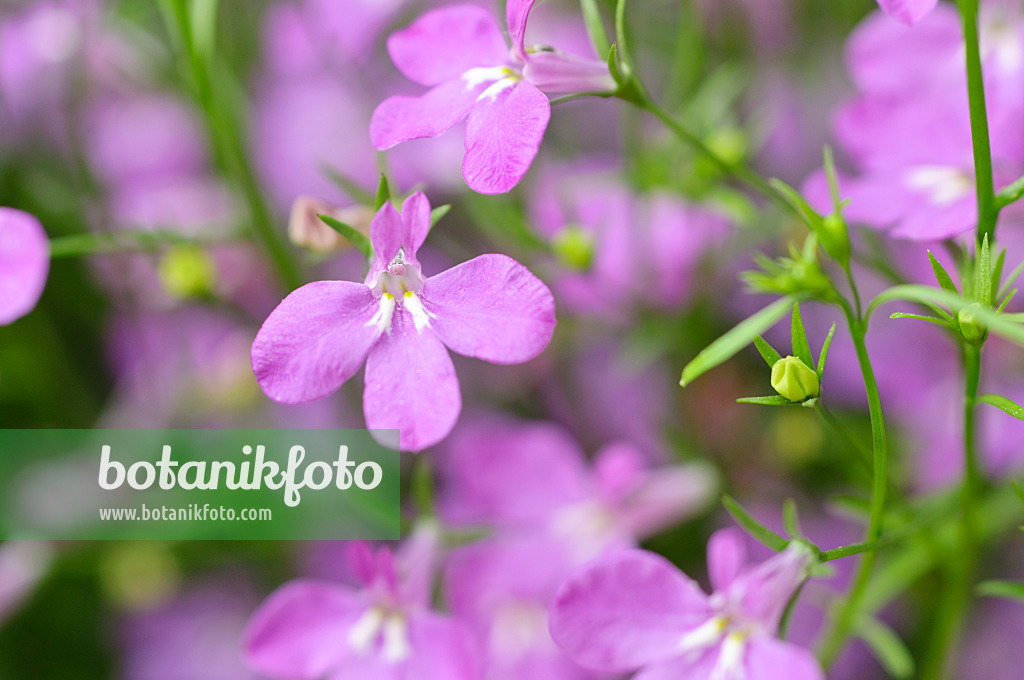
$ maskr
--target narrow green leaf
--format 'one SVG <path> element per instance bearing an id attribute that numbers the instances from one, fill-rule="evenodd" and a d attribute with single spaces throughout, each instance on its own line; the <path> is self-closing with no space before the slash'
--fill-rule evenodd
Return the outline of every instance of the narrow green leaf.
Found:
<path id="1" fill-rule="evenodd" d="M 431 214 L 431 229 L 450 211 L 452 206 L 449 204 L 445 204 L 432 209 Z"/>
<path id="2" fill-rule="evenodd" d="M 1010 274 L 1000 287 L 998 292 L 997 297 L 1002 297 L 1024 271 L 1024 262 L 1021 262 Z"/>
<path id="3" fill-rule="evenodd" d="M 993 306 L 993 300 L 992 266 L 990 246 L 988 236 L 989 235 L 985 234 L 978 252 L 977 259 L 977 274 L 976 299 L 986 306 Z"/>
<path id="4" fill-rule="evenodd" d="M 832 149 L 829 145 L 825 145 L 823 151 L 824 168 L 829 184 L 831 196 L 835 210 L 838 212 L 841 207 L 841 200 L 835 164 Z"/>
<path id="5" fill-rule="evenodd" d="M 870 513 L 870 502 L 863 498 L 846 494 L 837 494 L 830 497 L 830 502 L 838 513 L 857 520 L 868 520 Z"/>
<path id="6" fill-rule="evenodd" d="M 1014 288 L 1005 296 L 996 311 L 997 314 L 1002 313 L 1003 311 L 1017 293 L 1019 289 Z"/>
<path id="7" fill-rule="evenodd" d="M 890 315 L 889 319 L 912 319 L 930 322 L 945 326 L 948 324 L 945 321 L 939 318 L 930 316 L 908 313 L 898 312 Z"/>
<path id="8" fill-rule="evenodd" d="M 791 324 L 792 347 L 795 356 L 801 359 L 808 368 L 814 369 L 815 365 L 810 349 L 805 328 L 803 324 L 798 302 L 793 305 Z"/>
<path id="9" fill-rule="evenodd" d="M 866 617 L 860 623 L 858 630 L 859 636 L 864 640 L 890 676 L 901 679 L 911 677 L 914 672 L 914 661 L 912 656 L 904 643 L 897 633 L 888 626 L 873 617 Z"/>
<path id="10" fill-rule="evenodd" d="M 325 163 L 320 166 L 320 171 L 330 180 L 352 199 L 360 204 L 369 205 L 374 202 L 375 196 L 361 186 L 353 179 L 345 175 L 331 165 Z"/>
<path id="11" fill-rule="evenodd" d="M 608 54 L 610 47 L 610 42 L 605 25 L 596 0 L 580 0 L 580 4 L 586 27 L 590 40 L 598 55 Z"/>
<path id="12" fill-rule="evenodd" d="M 803 536 L 799 521 L 796 503 L 792 498 L 788 498 L 784 501 L 783 510 L 783 518 L 785 529 L 791 538 L 799 538 Z"/>
<path id="13" fill-rule="evenodd" d="M 819 357 L 816 371 L 820 382 L 822 378 L 827 359 L 828 354 L 835 330 L 836 330 L 836 324 L 832 323 L 822 347 Z"/>
<path id="14" fill-rule="evenodd" d="M 790 186 L 781 180 L 776 178 L 770 178 L 769 184 L 783 200 L 785 200 L 804 221 L 811 230 L 816 232 L 820 230 L 823 219 L 806 201 L 800 193 Z"/>
<path id="15" fill-rule="evenodd" d="M 927 254 L 937 281 L 941 288 L 948 291 L 959 295 L 959 291 L 948 273 L 941 263 L 935 258 L 929 249 Z"/>
<path id="16" fill-rule="evenodd" d="M 776 350 L 766 341 L 759 335 L 754 337 L 754 343 L 758 351 L 769 367 L 772 368 L 782 358 L 779 352 Z"/>
<path id="17" fill-rule="evenodd" d="M 1024 177 L 1021 177 L 1010 185 L 1001 190 L 997 196 L 996 204 L 999 210 L 1019 200 L 1024 197 Z"/>
<path id="18" fill-rule="evenodd" d="M 793 298 L 783 297 L 742 321 L 698 354 L 683 370 L 680 385 L 685 386 L 704 373 L 729 359 L 752 341 L 753 337 L 761 334 L 781 319 L 793 303 Z"/>
<path id="19" fill-rule="evenodd" d="M 980 402 L 987 403 L 1000 409 L 1009 415 L 1020 420 L 1024 420 L 1024 408 L 1011 400 L 1000 395 L 992 394 L 986 394 L 976 398 Z"/>
<path id="20" fill-rule="evenodd" d="M 992 275 L 993 289 L 997 291 L 1001 287 L 1002 275 L 1005 264 L 1006 249 L 1004 246 L 1000 251 L 993 265 Z M 996 299 L 1000 296 L 997 295 L 993 297 Z"/>
<path id="21" fill-rule="evenodd" d="M 375 210 L 380 210 L 382 206 L 391 199 L 391 193 L 388 181 L 386 175 L 382 173 L 375 198 Z"/>
<path id="22" fill-rule="evenodd" d="M 1010 581 L 996 580 L 990 580 L 980 583 L 976 588 L 976 592 L 981 596 L 994 597 L 1019 601 L 1024 602 L 1024 583 Z"/>
<path id="23" fill-rule="evenodd" d="M 740 398 L 736 400 L 739 403 L 743 403 L 763 405 L 778 406 L 795 405 L 800 403 L 798 402 L 793 402 L 786 398 L 780 395 L 771 395 L 769 396 Z"/>
<path id="24" fill-rule="evenodd" d="M 725 494 L 722 498 L 723 504 L 731 516 L 752 536 L 757 540 L 774 551 L 779 552 L 785 549 L 789 541 L 759 523 L 742 508 L 739 503 L 729 496 Z"/>
<path id="25" fill-rule="evenodd" d="M 882 292 L 868 306 L 868 317 L 879 305 L 896 300 L 901 300 L 926 304 L 940 303 L 948 305 L 955 311 L 963 307 L 967 301 L 947 291 L 918 285 L 899 285 Z M 978 307 L 971 310 L 976 319 L 998 335 L 1017 344 L 1024 346 L 1024 326 L 1014 322 L 1012 315 L 1000 315 L 990 308 Z"/>
<path id="26" fill-rule="evenodd" d="M 190 19 L 192 27 L 192 33 L 193 43 L 197 52 L 206 63 L 210 63 L 213 57 L 216 40 L 216 26 L 219 0 L 192 0 L 190 7 Z"/>
<path id="27" fill-rule="evenodd" d="M 340 234 L 362 252 L 369 261 L 373 256 L 373 247 L 369 238 L 349 225 L 342 222 L 328 215 L 318 214 L 318 217 L 326 224 Z"/>

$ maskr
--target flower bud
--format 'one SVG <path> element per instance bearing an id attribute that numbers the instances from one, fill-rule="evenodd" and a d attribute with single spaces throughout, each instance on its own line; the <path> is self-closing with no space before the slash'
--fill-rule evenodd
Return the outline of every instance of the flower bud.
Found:
<path id="1" fill-rule="evenodd" d="M 320 200 L 306 196 L 300 196 L 293 204 L 290 216 L 288 231 L 290 240 L 297 245 L 321 253 L 328 253 L 342 250 L 349 246 L 349 242 L 339 233 L 323 222 L 317 215 L 321 214 L 329 215 L 368 236 L 370 224 L 373 218 L 373 211 L 365 206 L 355 206 L 348 208 L 338 208 Z"/>
<path id="2" fill-rule="evenodd" d="M 775 363 L 772 369 L 771 382 L 773 387 L 779 394 L 793 402 L 801 402 L 813 397 L 817 397 L 819 393 L 819 382 L 816 372 L 810 368 L 799 358 L 792 356 L 788 356 Z"/>
<path id="3" fill-rule="evenodd" d="M 960 332 L 965 341 L 976 346 L 981 346 L 987 338 L 988 330 L 975 316 L 975 310 L 981 306 L 977 303 L 972 303 L 958 312 L 957 319 Z"/>
<path id="4" fill-rule="evenodd" d="M 592 235 L 577 225 L 567 225 L 556 234 L 552 241 L 552 248 L 562 265 L 568 268 L 579 271 L 586 271 L 591 267 L 594 255 L 594 245 Z"/>
<path id="5" fill-rule="evenodd" d="M 173 297 L 183 299 L 203 296 L 212 293 L 216 284 L 217 274 L 215 264 L 203 249 L 192 245 L 182 245 L 171 248 L 164 256 L 159 265 L 158 273 L 159 279 L 166 293 Z"/>
<path id="6" fill-rule="evenodd" d="M 829 255 L 844 267 L 849 264 L 851 251 L 847 227 L 844 218 L 838 213 L 833 213 L 823 219 L 821 226 L 820 237 L 821 244 Z"/>

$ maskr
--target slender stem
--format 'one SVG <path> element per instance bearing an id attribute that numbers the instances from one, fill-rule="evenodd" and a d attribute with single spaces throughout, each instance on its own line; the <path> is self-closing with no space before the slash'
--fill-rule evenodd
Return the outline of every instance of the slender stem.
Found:
<path id="1" fill-rule="evenodd" d="M 998 215 L 995 194 L 992 155 L 985 92 L 981 62 L 978 25 L 979 0 L 959 0 L 965 40 L 967 80 L 978 206 L 978 219 L 977 236 L 979 243 L 987 233 L 990 241 L 993 239 Z"/>
<path id="2" fill-rule="evenodd" d="M 178 232 L 166 231 L 119 231 L 102 233 L 78 234 L 54 238 L 50 242 L 50 255 L 53 259 L 107 254 L 126 253 L 153 252 L 176 245 L 187 245 L 205 247 L 230 242 L 232 238 L 208 238 L 200 239 L 187 237 Z"/>
<path id="3" fill-rule="evenodd" d="M 847 305 L 844 309 L 862 373 L 869 404 L 869 410 L 872 428 L 873 456 L 873 478 L 869 525 L 864 543 L 877 544 L 883 530 L 885 502 L 888 482 L 888 459 L 886 433 L 878 388 L 865 343 L 867 324 L 865 319 L 853 316 Z M 865 551 L 857 570 L 852 586 L 837 615 L 832 619 L 831 628 L 823 639 L 819 654 L 823 666 L 829 667 L 842 650 L 859 613 L 862 600 L 869 584 L 877 555 L 877 545 L 872 549 Z"/>
<path id="4" fill-rule="evenodd" d="M 977 503 L 982 478 L 977 455 L 976 405 L 980 379 L 980 348 L 967 343 L 964 353 L 965 382 L 964 417 L 964 439 L 965 471 L 961 491 L 962 518 L 956 557 L 947 562 L 946 577 L 948 585 L 937 609 L 934 627 L 921 672 L 921 679 L 941 680 L 948 675 L 948 659 L 955 644 L 960 625 L 969 605 L 973 575 L 977 559 L 979 540 L 981 534 Z"/>
<path id="5" fill-rule="evenodd" d="M 281 231 L 275 228 L 274 222 L 248 158 L 242 133 L 243 124 L 221 97 L 215 96 L 224 88 L 215 88 L 209 72 L 214 65 L 206 62 L 203 55 L 196 45 L 189 11 L 184 0 L 169 0 L 177 30 L 180 36 L 195 84 L 197 100 L 203 111 L 208 133 L 221 159 L 241 190 L 252 213 L 251 226 L 254 239 L 264 248 L 281 284 L 290 289 L 296 288 L 304 282 L 300 269 L 290 251 Z"/>

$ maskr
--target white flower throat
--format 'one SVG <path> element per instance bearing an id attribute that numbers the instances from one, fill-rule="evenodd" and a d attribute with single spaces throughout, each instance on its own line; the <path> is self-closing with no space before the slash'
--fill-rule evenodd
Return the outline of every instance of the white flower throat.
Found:
<path id="1" fill-rule="evenodd" d="M 371 288 L 378 299 L 379 308 L 368 324 L 376 327 L 379 332 L 391 333 L 392 323 L 395 310 L 399 304 L 410 313 L 417 332 L 421 332 L 430 325 L 431 314 L 424 306 L 420 296 L 424 286 L 424 280 L 418 262 L 407 262 L 404 248 L 401 248 L 384 271 L 380 272 Z"/>

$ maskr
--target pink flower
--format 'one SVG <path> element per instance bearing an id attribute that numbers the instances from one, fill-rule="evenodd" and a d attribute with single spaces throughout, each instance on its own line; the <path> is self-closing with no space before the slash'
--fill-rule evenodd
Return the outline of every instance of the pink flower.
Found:
<path id="1" fill-rule="evenodd" d="M 402 450 L 419 451 L 442 440 L 454 426 L 462 406 L 459 384 L 447 349 L 497 364 L 520 364 L 538 355 L 548 344 L 555 326 L 554 303 L 549 289 L 524 267 L 505 255 L 483 255 L 425 280 L 416 254 L 430 227 L 431 211 L 427 198 L 419 191 L 405 201 L 401 213 L 388 203 L 377 213 L 369 229 L 375 255 L 364 283 L 329 281 L 313 282 L 294 291 L 267 317 L 252 346 L 252 366 L 260 385 L 270 398 L 283 403 L 302 403 L 327 396 L 353 376 L 365 361 L 364 412 L 369 429 L 399 429 Z"/>
<path id="2" fill-rule="evenodd" d="M 933 10 L 937 3 L 937 0 L 878 0 L 878 4 L 887 14 L 908 25 L 914 23 Z"/>
<path id="3" fill-rule="evenodd" d="M 49 244 L 43 227 L 35 217 L 20 210 L 0 207 L 0 325 L 10 324 L 30 312 L 38 302 L 45 285 L 49 268 Z"/>
<path id="4" fill-rule="evenodd" d="M 786 603 L 806 577 L 813 557 L 807 546 L 793 542 L 785 551 L 752 568 L 747 568 L 742 534 L 733 529 L 717 532 L 708 544 L 709 570 L 714 591 L 710 597 L 665 559 L 648 551 L 628 550 L 591 561 L 561 586 L 551 611 L 552 637 L 572 660 L 592 669 L 619 672 L 642 669 L 635 680 L 666 680 L 684 677 L 695 680 L 825 680 L 820 667 L 811 652 L 775 637 Z"/>
<path id="5" fill-rule="evenodd" d="M 563 429 L 549 422 L 527 422 L 488 416 L 462 426 L 443 447 L 439 460 L 446 487 L 439 504 L 445 520 L 457 525 L 492 524 L 499 534 L 535 536 L 556 546 L 549 554 L 550 561 L 562 558 L 566 564 L 579 564 L 609 550 L 635 546 L 642 539 L 700 511 L 712 498 L 718 481 L 711 467 L 699 462 L 652 468 L 637 448 L 626 442 L 611 443 L 598 451 L 591 467 L 580 447 Z"/>
<path id="6" fill-rule="evenodd" d="M 397 557 L 384 547 L 374 553 L 365 543 L 352 543 L 348 556 L 351 568 L 363 585 L 361 589 L 308 579 L 296 580 L 280 588 L 255 612 L 244 635 L 243 652 L 247 663 L 260 674 L 292 680 L 341 680 L 371 678 L 378 680 L 472 680 L 479 677 L 478 663 L 470 635 L 462 625 L 429 609 L 431 571 L 436 540 L 432 531 L 420 531 Z"/>
<path id="7" fill-rule="evenodd" d="M 544 93 L 611 91 L 615 86 L 605 63 L 544 48 L 528 48 L 524 45 L 526 22 L 536 0 L 508 0 L 506 13 L 511 52 L 491 14 L 475 5 L 455 5 L 427 12 L 410 26 L 389 36 L 388 50 L 395 65 L 408 79 L 433 88 L 421 97 L 395 96 L 383 101 L 373 115 L 370 130 L 373 145 L 382 150 L 412 139 L 438 136 L 468 115 L 462 175 L 471 189 L 485 194 L 504 193 L 516 186 L 528 170 L 536 154 L 550 118 L 550 104 Z"/>

